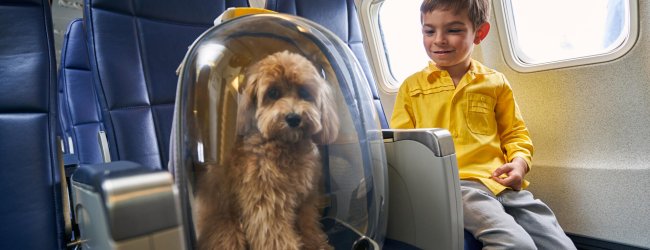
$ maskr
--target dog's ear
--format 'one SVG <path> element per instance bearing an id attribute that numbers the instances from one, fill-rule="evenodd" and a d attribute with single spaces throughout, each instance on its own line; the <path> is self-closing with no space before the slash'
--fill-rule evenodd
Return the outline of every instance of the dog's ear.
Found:
<path id="1" fill-rule="evenodd" d="M 337 139 L 338 135 L 339 127 L 339 118 L 336 111 L 337 104 L 334 100 L 334 94 L 328 83 L 323 79 L 319 75 L 315 75 L 319 85 L 321 86 L 319 96 L 316 101 L 316 103 L 321 112 L 321 123 L 322 127 L 321 131 L 313 135 L 312 139 L 318 144 L 328 144 L 333 142 Z"/>
<path id="2" fill-rule="evenodd" d="M 240 85 L 239 88 L 240 98 L 238 108 L 236 126 L 238 135 L 244 135 L 250 133 L 256 126 L 256 120 L 255 115 L 257 107 L 257 91 L 259 78 L 259 74 L 258 74 L 255 66 L 247 71 L 245 80 L 243 85 Z"/>

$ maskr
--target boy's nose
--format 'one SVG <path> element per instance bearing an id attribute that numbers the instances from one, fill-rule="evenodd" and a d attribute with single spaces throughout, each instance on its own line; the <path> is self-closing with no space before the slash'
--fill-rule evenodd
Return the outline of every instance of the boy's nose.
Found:
<path id="1" fill-rule="evenodd" d="M 441 34 L 436 34 L 434 38 L 434 43 L 437 44 L 446 44 L 447 42 L 447 40 L 445 36 Z"/>

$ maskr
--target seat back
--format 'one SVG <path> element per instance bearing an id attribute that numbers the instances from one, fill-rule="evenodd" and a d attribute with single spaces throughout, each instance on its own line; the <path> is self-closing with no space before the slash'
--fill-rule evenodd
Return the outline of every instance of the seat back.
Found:
<path id="1" fill-rule="evenodd" d="M 55 133 L 57 124 L 55 114 L 56 106 L 56 75 L 55 58 L 50 7 L 48 0 L 0 0 L 0 190 L 3 190 L 0 199 L 0 249 L 64 249 L 64 226 L 61 197 Z"/>
<path id="2" fill-rule="evenodd" d="M 89 164 L 102 162 L 102 157 L 98 139 L 98 132 L 104 131 L 102 119 L 95 88 L 92 82 L 92 75 L 90 68 L 83 21 L 79 18 L 72 21 L 69 25 L 64 38 L 61 55 L 61 61 L 59 71 L 59 116 L 63 137 L 65 158 L 67 162 L 85 164 Z"/>
<path id="3" fill-rule="evenodd" d="M 213 21 L 225 8 L 237 6 L 248 6 L 247 0 L 177 0 L 171 1 L 137 0 L 132 1 L 118 0 L 85 0 L 84 17 L 86 30 L 92 80 L 96 87 L 112 160 L 127 160 L 157 168 L 166 168 L 168 159 L 169 137 L 171 128 L 177 81 L 176 70 L 191 43 L 203 32 L 213 25 Z"/>
<path id="4" fill-rule="evenodd" d="M 283 13 L 291 14 L 307 18 L 323 26 L 331 31 L 344 41 L 353 52 L 362 67 L 372 92 L 374 105 L 378 112 L 382 128 L 388 128 L 388 125 L 383 108 L 381 104 L 378 92 L 363 45 L 363 39 L 357 15 L 357 11 L 353 0 L 266 0 L 266 8 L 275 11 Z"/>

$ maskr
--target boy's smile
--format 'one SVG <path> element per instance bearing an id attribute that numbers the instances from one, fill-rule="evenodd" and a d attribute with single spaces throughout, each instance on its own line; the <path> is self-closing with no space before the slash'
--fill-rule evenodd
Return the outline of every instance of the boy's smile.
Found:
<path id="1" fill-rule="evenodd" d="M 437 59 L 438 57 L 438 60 L 443 61 L 446 58 L 452 56 L 450 55 L 456 51 L 454 50 L 437 50 L 432 52 Z M 432 59 L 435 61 L 437 61 L 436 59 Z"/>
<path id="2" fill-rule="evenodd" d="M 440 51 L 433 51 L 434 54 L 446 54 L 451 53 L 454 51 L 452 50 L 442 50 Z"/>

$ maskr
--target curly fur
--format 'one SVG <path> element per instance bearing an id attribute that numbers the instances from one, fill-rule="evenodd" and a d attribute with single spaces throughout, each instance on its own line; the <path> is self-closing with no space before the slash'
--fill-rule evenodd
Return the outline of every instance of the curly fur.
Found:
<path id="1" fill-rule="evenodd" d="M 246 74 L 246 83 L 239 88 L 242 95 L 239 107 L 237 125 L 238 136 L 229 163 L 222 166 L 211 166 L 204 177 L 200 180 L 198 217 L 199 248 L 204 250 L 213 249 L 331 249 L 319 222 L 318 202 L 320 198 L 317 188 L 322 169 L 320 156 L 316 143 L 326 144 L 336 140 L 339 122 L 336 112 L 331 90 L 327 82 L 323 79 L 310 61 L 300 55 L 285 51 L 269 55 L 251 67 Z"/>

